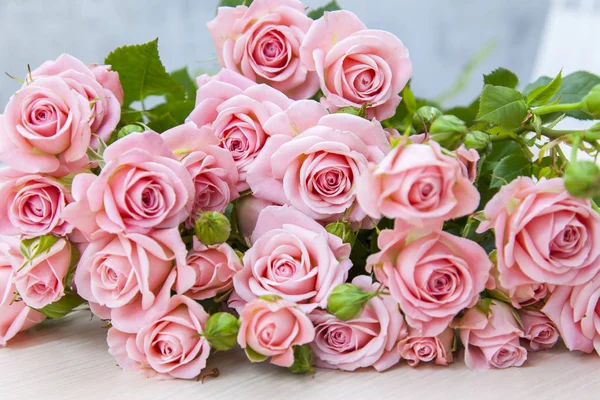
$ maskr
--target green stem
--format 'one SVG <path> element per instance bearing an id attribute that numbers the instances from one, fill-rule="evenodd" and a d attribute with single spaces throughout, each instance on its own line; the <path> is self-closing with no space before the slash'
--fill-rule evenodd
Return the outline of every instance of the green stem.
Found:
<path id="1" fill-rule="evenodd" d="M 577 158 L 577 156 L 581 142 L 582 139 L 580 135 L 576 135 L 573 139 L 571 145 L 571 156 L 570 160 L 571 162 L 575 162 Z"/>
<path id="2" fill-rule="evenodd" d="M 568 103 L 566 104 L 554 104 L 543 106 L 538 107 L 531 112 L 537 115 L 543 115 L 558 112 L 577 110 L 581 108 L 581 103 Z"/>

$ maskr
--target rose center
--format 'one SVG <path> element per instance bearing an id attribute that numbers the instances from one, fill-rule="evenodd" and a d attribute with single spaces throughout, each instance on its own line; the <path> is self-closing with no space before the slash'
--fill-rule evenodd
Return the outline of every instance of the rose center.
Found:
<path id="1" fill-rule="evenodd" d="M 332 329 L 328 332 L 327 337 L 327 342 L 330 347 L 340 352 L 346 351 L 351 348 L 352 340 L 352 329 L 347 326 L 341 326 Z"/>
<path id="2" fill-rule="evenodd" d="M 454 276 L 446 272 L 435 271 L 437 272 L 432 273 L 427 283 L 427 293 L 438 300 L 442 300 L 448 296 L 454 293 L 455 287 L 455 281 Z"/>
<path id="3" fill-rule="evenodd" d="M 436 207 L 439 203 L 440 195 L 441 181 L 439 177 L 426 177 L 419 180 L 412 185 L 409 191 L 408 198 L 412 206 L 420 210 L 428 210 Z"/>
<path id="4" fill-rule="evenodd" d="M 276 327 L 275 324 L 269 324 L 263 328 L 260 332 L 258 336 L 259 339 L 262 345 L 266 345 L 266 346 L 270 345 L 273 339 L 275 332 Z"/>

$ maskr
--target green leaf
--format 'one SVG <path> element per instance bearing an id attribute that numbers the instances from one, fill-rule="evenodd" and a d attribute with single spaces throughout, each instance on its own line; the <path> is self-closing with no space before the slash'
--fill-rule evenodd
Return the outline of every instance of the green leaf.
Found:
<path id="1" fill-rule="evenodd" d="M 402 92 L 402 101 L 404 102 L 409 115 L 410 115 L 414 114 L 417 110 L 417 101 L 414 95 L 414 94 L 408 85 L 405 87 Z"/>
<path id="2" fill-rule="evenodd" d="M 152 130 L 158 133 L 162 133 L 176 126 L 180 125 L 176 119 L 169 113 L 167 113 L 149 122 L 148 125 Z"/>
<path id="3" fill-rule="evenodd" d="M 309 17 L 314 20 L 316 20 L 322 17 L 323 17 L 324 13 L 327 12 L 341 10 L 341 8 L 339 4 L 338 4 L 336 0 L 333 0 L 324 6 L 313 10 L 308 13 L 308 17 Z"/>
<path id="4" fill-rule="evenodd" d="M 545 76 L 541 76 L 535 81 L 525 86 L 523 93 L 526 97 L 527 96 L 534 90 L 539 87 L 544 86 L 548 84 L 552 81 L 552 78 Z"/>
<path id="5" fill-rule="evenodd" d="M 477 186 L 481 195 L 481 199 L 479 209 L 483 209 L 489 200 L 498 192 L 498 188 L 490 188 L 493 172 L 498 163 L 503 159 L 509 155 L 519 153 L 525 156 L 525 153 L 521 146 L 515 141 L 510 140 L 508 141 L 493 142 L 489 153 L 483 156 L 480 162 L 481 167 L 478 176 Z"/>
<path id="6" fill-rule="evenodd" d="M 111 65 L 113 70 L 119 73 L 120 80 L 124 91 L 124 101 L 123 106 L 127 107 L 132 103 L 136 101 L 141 101 L 151 95 L 167 95 L 176 100 L 184 100 L 186 95 L 185 90 L 182 85 L 175 80 L 172 76 L 168 74 L 159 56 L 158 47 L 158 38 L 146 44 L 126 46 L 118 48 L 109 54 L 105 60 L 105 64 Z"/>
<path id="7" fill-rule="evenodd" d="M 515 154 L 512 154 L 502 159 L 496 166 L 493 171 L 492 180 L 490 186 L 492 188 L 500 187 L 510 182 L 520 176 L 531 176 L 532 172 L 532 168 L 530 159 L 520 152 Z"/>
<path id="8" fill-rule="evenodd" d="M 489 317 L 491 310 L 490 308 L 493 302 L 493 299 L 489 298 L 481 298 L 475 306 L 475 307 Z"/>
<path id="9" fill-rule="evenodd" d="M 501 86 L 515 89 L 518 84 L 519 80 L 517 76 L 511 71 L 507 69 L 503 68 L 497 68 L 489 74 L 484 75 L 484 84 L 488 85 Z"/>
<path id="10" fill-rule="evenodd" d="M 465 107 L 460 107 L 462 106 L 452 108 L 444 111 L 444 114 L 449 115 L 453 115 L 459 118 L 465 122 L 469 126 L 474 122 L 477 116 L 479 109 L 479 98 L 476 98 L 470 105 Z"/>
<path id="11" fill-rule="evenodd" d="M 59 238 L 53 235 L 44 235 L 44 236 L 27 239 L 23 239 L 20 244 L 20 248 L 21 252 L 25 258 L 29 261 L 42 254 L 49 251 L 52 247 L 59 239 Z"/>
<path id="12" fill-rule="evenodd" d="M 298 345 L 294 346 L 294 363 L 288 368 L 292 373 L 301 374 L 305 374 L 314 372 L 314 367 L 313 354 L 311 349 L 309 345 L 305 344 L 303 345 Z"/>
<path id="13" fill-rule="evenodd" d="M 557 76 L 554 79 L 548 83 L 535 88 L 527 96 L 527 104 L 534 106 L 539 106 L 547 104 L 555 95 L 559 90 L 562 84 L 562 71 L 561 70 Z"/>
<path id="14" fill-rule="evenodd" d="M 258 353 L 249 346 L 248 345 L 245 349 L 246 354 L 248 358 L 251 362 L 260 362 L 265 361 L 268 357 Z"/>
<path id="15" fill-rule="evenodd" d="M 507 129 L 514 129 L 522 125 L 528 114 L 528 107 L 521 93 L 514 89 L 498 86 L 486 85 L 483 90 L 480 101 L 480 108 L 476 120 L 489 122 L 498 125 Z"/>
<path id="16" fill-rule="evenodd" d="M 493 290 L 486 290 L 487 294 L 492 298 L 503 302 L 508 304 L 512 304 L 511 300 L 507 295 L 500 291 L 495 289 Z"/>
<path id="17" fill-rule="evenodd" d="M 47 317 L 52 319 L 56 319 L 61 318 L 65 316 L 70 313 L 74 309 L 86 301 L 73 292 L 67 293 L 60 299 L 58 301 L 48 305 L 39 310 L 41 312 Z"/>
<path id="18" fill-rule="evenodd" d="M 236 7 L 240 5 L 250 6 L 252 4 L 253 0 L 221 0 L 218 6 L 219 7 Z"/>
<path id="19" fill-rule="evenodd" d="M 591 90 L 595 86 L 600 83 L 600 77 L 591 73 L 584 71 L 579 71 L 568 75 L 563 78 L 561 87 L 552 99 L 552 101 L 560 104 L 577 103 L 581 101 Z M 594 118 L 584 111 L 578 110 L 566 111 L 567 116 L 582 120 L 589 120 Z M 561 114 L 557 113 L 553 113 L 544 116 L 544 120 L 551 120 L 556 118 Z M 541 77 L 538 81 L 544 81 Z"/>
<path id="20" fill-rule="evenodd" d="M 187 67 L 185 67 L 174 71 L 170 74 L 172 78 L 180 84 L 186 91 L 187 99 L 192 101 L 192 103 L 195 103 L 196 96 L 197 90 L 197 86 L 195 80 L 191 76 L 188 71 Z"/>

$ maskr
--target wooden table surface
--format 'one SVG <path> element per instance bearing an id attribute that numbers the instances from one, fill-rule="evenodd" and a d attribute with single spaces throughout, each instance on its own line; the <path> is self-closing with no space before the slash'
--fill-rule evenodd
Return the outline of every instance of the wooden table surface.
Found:
<path id="1" fill-rule="evenodd" d="M 369 370 L 351 373 L 325 370 L 318 370 L 314 376 L 297 376 L 266 363 L 251 365 L 240 351 L 214 354 L 209 361 L 208 370 L 216 366 L 220 371 L 220 376 L 202 383 L 194 381 L 156 381 L 137 374 L 123 372 L 107 352 L 103 323 L 96 318 L 90 319 L 89 312 L 81 311 L 63 320 L 49 321 L 20 335 L 9 343 L 8 347 L 0 350 L 0 400 L 42 399 L 142 399 L 146 400 L 163 399 L 283 399 L 287 400 L 348 399 L 380 400 L 387 399 L 474 399 L 481 400 L 504 399 L 600 399 L 600 356 L 567 352 L 563 347 L 539 353 L 531 353 L 524 367 L 489 371 L 469 371 L 461 360 L 446 368 L 427 365 L 412 369 L 404 363 L 382 374 Z"/>

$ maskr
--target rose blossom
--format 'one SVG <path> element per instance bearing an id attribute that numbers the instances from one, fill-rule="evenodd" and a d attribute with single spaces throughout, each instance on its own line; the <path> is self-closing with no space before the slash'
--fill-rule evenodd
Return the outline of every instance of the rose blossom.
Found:
<path id="1" fill-rule="evenodd" d="M 191 121 L 162 133 L 161 136 L 166 144 L 187 169 L 195 184 L 195 195 L 194 206 L 190 218 L 192 222 L 203 211 L 211 211 L 224 212 L 229 203 L 240 195 L 234 186 L 238 180 L 238 173 L 231 154 L 226 150 L 219 147 L 219 141 L 214 135 L 213 131 L 207 127 L 199 128 Z"/>
<path id="2" fill-rule="evenodd" d="M 58 180 L 44 175 L 22 173 L 10 168 L 0 169 L 0 232 L 9 235 L 22 235 L 28 237 L 42 236 L 50 233 L 61 236 L 71 232 L 72 228 L 62 217 L 64 207 L 73 200 L 66 186 Z"/>
<path id="3" fill-rule="evenodd" d="M 455 315 L 465 308 L 473 307 L 479 299 L 479 294 L 486 286 L 492 264 L 483 248 L 473 241 L 450 234 L 439 229 L 422 229 L 414 228 L 398 220 L 395 228 L 382 231 L 378 239 L 378 245 L 381 251 L 368 257 L 367 262 L 367 271 L 374 270 L 376 278 L 390 289 L 391 296 L 399 303 L 409 325 L 422 331 L 423 336 L 437 336 L 445 330 Z"/>
<path id="4" fill-rule="evenodd" d="M 265 83 L 295 99 L 309 98 L 317 92 L 319 83 L 316 73 L 308 71 L 300 62 L 299 53 L 303 38 L 313 22 L 306 14 L 305 7 L 297 0 L 254 0 L 250 6 L 226 7 L 219 7 L 216 18 L 208 23 L 207 26 L 213 37 L 217 50 L 217 54 L 221 65 L 244 75 L 253 81 Z"/>
<path id="5" fill-rule="evenodd" d="M 474 149 L 468 149 L 462 144 L 455 152 L 456 157 L 460 164 L 462 173 L 469 181 L 473 183 L 476 179 L 477 175 L 477 164 L 480 158 L 479 153 Z"/>
<path id="6" fill-rule="evenodd" d="M 116 360 L 118 365 L 126 371 L 141 371 L 144 375 L 161 379 L 192 379 L 198 377 L 205 366 L 210 352 L 209 343 L 202 335 L 209 316 L 200 304 L 185 296 L 174 296 L 169 301 L 168 307 L 162 314 L 143 327 L 136 333 L 125 333 L 113 327 L 109 330 L 107 340 L 109 347 L 109 352 Z"/>
<path id="7" fill-rule="evenodd" d="M 325 12 L 323 17 L 314 22 L 307 34 L 300 50 L 302 63 L 309 71 L 316 71 L 319 77 L 321 89 L 325 96 L 322 100 L 332 112 L 339 108 L 348 106 L 359 107 L 367 103 L 367 111 L 370 118 L 374 117 L 381 121 L 393 116 L 401 100 L 399 94 L 411 78 L 412 66 L 407 50 L 399 39 L 389 32 L 367 29 L 356 15 L 348 11 Z"/>
<path id="8" fill-rule="evenodd" d="M 0 121 L 0 160 L 15 169 L 30 173 L 46 172 L 57 176 L 68 174 L 70 170 L 79 170 L 87 164 L 88 160 L 86 153 L 92 138 L 92 133 L 89 122 L 93 116 L 88 99 L 73 90 L 65 80 L 59 77 L 42 77 L 35 80 L 15 93 L 11 98 Z"/>
<path id="9" fill-rule="evenodd" d="M 92 132 L 105 141 L 109 140 L 110 136 L 120 120 L 121 106 L 123 99 L 123 91 L 119 80 L 118 73 L 110 71 L 110 66 L 95 66 L 89 67 L 76 58 L 64 53 L 54 61 L 47 61 L 30 73 L 33 81 L 45 76 L 57 76 L 63 79 L 71 89 L 78 93 L 87 100 L 90 105 L 92 113 L 89 123 Z"/>
<path id="10" fill-rule="evenodd" d="M 514 366 L 521 366 L 527 358 L 527 350 L 519 344 L 519 338 L 523 336 L 523 332 L 514 317 L 508 305 L 500 302 L 493 301 L 490 306 L 490 315 L 486 316 L 484 312 L 475 307 L 468 310 L 464 316 L 455 324 L 460 330 L 460 337 L 465 349 L 465 363 L 468 368 L 473 369 L 507 368 Z"/>
<path id="11" fill-rule="evenodd" d="M 209 299 L 226 292 L 233 287 L 232 279 L 236 272 L 240 271 L 243 267 L 240 259 L 235 250 L 225 243 L 216 245 L 208 246 L 203 245 L 195 236 L 193 239 L 193 248 L 188 255 L 185 262 L 185 267 L 178 268 L 178 274 L 176 284 L 176 291 L 189 297 L 196 300 L 200 300 Z"/>
<path id="12" fill-rule="evenodd" d="M 481 223 L 477 231 L 482 232 L 494 228 L 497 252 L 497 263 L 501 285 L 506 288 L 512 288 L 521 285 L 543 282 L 550 284 L 565 285 L 575 285 L 585 283 L 600 272 L 600 216 L 591 208 L 589 200 L 578 199 L 571 196 L 565 189 L 563 180 L 559 178 L 548 180 L 543 179 L 536 183 L 529 177 L 520 177 L 505 186 L 489 201 L 484 210 L 487 221 Z"/>
<path id="13" fill-rule="evenodd" d="M 561 286 L 557 287 L 542 310 L 557 327 L 566 346 L 570 350 L 577 350 L 589 353 L 595 349 L 600 356 L 600 276 L 596 276 L 588 282 L 575 287 Z"/>
<path id="14" fill-rule="evenodd" d="M 407 337 L 399 342 L 398 345 L 402 358 L 407 360 L 408 364 L 412 367 L 416 367 L 421 362 L 435 362 L 435 364 L 446 366 L 453 362 L 452 350 L 455 338 L 454 329 L 448 328 L 437 336 L 422 336 L 417 330 L 410 328 Z"/>
<path id="15" fill-rule="evenodd" d="M 199 88 L 197 94 L 195 108 L 185 121 L 193 121 L 200 128 L 206 126 L 212 128 L 221 146 L 230 152 L 234 160 L 239 173 L 239 180 L 237 188 L 240 192 L 249 188 L 246 182 L 246 174 L 250 166 L 261 151 L 267 141 L 268 135 L 264 130 L 263 126 L 271 116 L 286 109 L 292 104 L 291 100 L 281 93 L 266 85 L 259 85 L 232 71 L 224 69 L 212 78 L 206 75 L 200 76 L 197 80 Z"/>
<path id="16" fill-rule="evenodd" d="M 350 321 L 343 321 L 321 310 L 316 310 L 309 316 L 315 325 L 316 335 L 315 340 L 311 345 L 318 366 L 349 371 L 364 367 L 372 367 L 379 371 L 385 370 L 398 363 L 401 357 L 400 352 L 397 348 L 397 342 L 407 336 L 407 330 L 401 313 L 396 302 L 389 296 L 382 295 L 373 298 L 368 302 L 360 316 Z M 373 284 L 371 278 L 363 275 L 353 279 L 352 283 L 365 291 L 372 292 L 378 290 L 379 284 Z"/>
<path id="17" fill-rule="evenodd" d="M 31 307 L 36 309 L 40 309 L 59 300 L 65 293 L 64 281 L 69 271 L 69 267 L 71 262 L 71 244 L 65 239 L 58 239 L 48 250 L 28 261 L 16 254 L 13 258 L 13 267 L 15 271 L 14 283 L 19 294 L 26 304 Z"/>
<path id="18" fill-rule="evenodd" d="M 75 202 L 65 208 L 63 218 L 80 230 L 87 238 L 91 238 L 98 230 L 114 233 L 124 232 L 148 232 L 154 228 L 170 228 L 175 227 L 188 218 L 193 207 L 195 191 L 193 181 L 184 165 L 178 162 L 159 134 L 149 131 L 141 133 L 132 133 L 108 146 L 103 155 L 106 164 L 98 177 L 92 174 L 78 174 L 73 181 L 72 190 Z"/>
<path id="19" fill-rule="evenodd" d="M 295 304 L 276 297 L 271 296 L 270 298 L 258 298 L 245 305 L 240 313 L 240 327 L 237 339 L 238 343 L 250 356 L 254 353 L 265 357 L 271 357 L 270 363 L 283 367 L 291 367 L 294 361 L 294 346 L 312 342 L 315 337 L 315 330 L 309 318 Z M 260 361 L 251 358 L 251 361 Z"/>
<path id="20" fill-rule="evenodd" d="M 255 228 L 260 212 L 267 207 L 275 204 L 273 203 L 250 195 L 246 195 L 236 201 L 235 207 L 238 220 L 237 222 L 240 231 L 247 242 L 250 242 L 250 238 Z"/>
<path id="21" fill-rule="evenodd" d="M 380 123 L 375 120 L 371 121 L 349 114 L 335 114 L 325 116 L 318 121 L 317 125 L 294 137 L 283 135 L 276 135 L 271 138 L 248 173 L 248 181 L 255 196 L 281 204 L 290 204 L 312 218 L 329 222 L 344 218 L 347 212 L 351 222 L 360 222 L 367 216 L 356 203 L 356 180 L 368 169 L 368 164 L 381 161 L 389 148 L 386 134 Z M 282 132 L 286 129 L 283 123 Z"/>
<path id="22" fill-rule="evenodd" d="M 411 144 L 401 143 L 391 151 L 379 165 L 373 165 L 359 178 L 357 186 L 357 197 L 360 207 L 369 215 L 374 218 L 386 217 L 391 219 L 399 218 L 417 226 L 436 225 L 447 220 L 467 215 L 475 210 L 479 203 L 480 195 L 476 188 L 463 173 L 463 166 L 456 158 L 443 154 L 439 145 L 432 140 L 424 144 Z"/>
<path id="23" fill-rule="evenodd" d="M 498 270 L 495 266 L 491 272 L 495 282 L 495 289 L 509 298 L 513 307 L 520 310 L 521 308 L 531 306 L 546 298 L 554 289 L 556 285 L 549 285 L 545 283 L 533 283 L 520 285 L 509 289 L 503 288 L 501 284 Z"/>
<path id="24" fill-rule="evenodd" d="M 11 339 L 18 333 L 27 329 L 44 320 L 45 316 L 41 313 L 27 306 L 24 301 L 15 299 L 14 295 L 17 289 L 14 284 L 14 272 L 10 261 L 10 257 L 5 256 L 10 245 L 2 238 L 0 244 L 0 348 L 6 346 L 7 342 Z M 18 241 L 14 244 L 18 245 Z"/>
<path id="25" fill-rule="evenodd" d="M 536 310 L 523 310 L 518 311 L 524 327 L 524 338 L 528 340 L 531 350 L 536 351 L 553 347 L 557 342 L 559 338 L 558 330 L 554 324 L 543 312 Z"/>
<path id="26" fill-rule="evenodd" d="M 344 244 L 340 238 L 327 232 L 324 227 L 300 212 L 289 206 L 270 206 L 261 212 L 251 238 L 252 246 L 245 254 L 243 260 L 244 268 L 234 276 L 234 288 L 238 295 L 247 302 L 264 295 L 277 295 L 291 302 L 297 303 L 302 310 L 309 312 L 318 307 L 326 308 L 328 297 L 334 287 L 345 282 L 352 263 L 349 259 L 350 245 Z"/>

